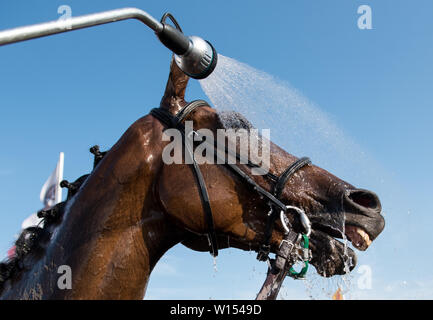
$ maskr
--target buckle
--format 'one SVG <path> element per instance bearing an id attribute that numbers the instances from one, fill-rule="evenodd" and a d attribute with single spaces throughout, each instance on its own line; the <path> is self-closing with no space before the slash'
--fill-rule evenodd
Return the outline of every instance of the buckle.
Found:
<path id="1" fill-rule="evenodd" d="M 279 249 L 276 254 L 284 258 L 288 259 L 288 258 L 292 251 L 295 245 L 291 240 L 283 239 L 280 244 L 279 247 Z"/>

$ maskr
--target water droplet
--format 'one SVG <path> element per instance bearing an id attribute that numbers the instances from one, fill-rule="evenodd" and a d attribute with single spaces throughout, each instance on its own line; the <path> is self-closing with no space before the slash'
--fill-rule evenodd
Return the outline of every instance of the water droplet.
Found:
<path id="1" fill-rule="evenodd" d="M 213 257 L 213 267 L 215 274 L 218 270 L 217 267 L 217 257 Z"/>

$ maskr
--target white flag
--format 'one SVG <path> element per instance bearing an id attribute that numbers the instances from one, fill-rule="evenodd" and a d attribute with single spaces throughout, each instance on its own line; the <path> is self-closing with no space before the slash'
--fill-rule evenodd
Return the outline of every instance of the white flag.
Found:
<path id="1" fill-rule="evenodd" d="M 29 227 L 35 226 L 39 224 L 41 220 L 42 219 L 37 216 L 37 213 L 35 213 L 25 219 L 22 223 L 21 228 L 24 229 L 28 228 Z"/>
<path id="2" fill-rule="evenodd" d="M 43 186 L 40 193 L 40 199 L 44 206 L 44 211 L 51 208 L 58 203 L 62 201 L 62 188 L 60 187 L 60 183 L 63 179 L 64 159 L 64 153 L 60 152 L 59 160 L 55 169 Z M 21 225 L 22 229 L 38 225 L 42 219 L 38 217 L 36 212 L 23 221 Z"/>
<path id="3" fill-rule="evenodd" d="M 43 186 L 40 193 L 40 200 L 44 205 L 44 209 L 49 209 L 62 200 L 62 188 L 60 187 L 60 183 L 63 179 L 64 155 L 63 151 L 60 154 L 59 160 L 55 169 Z"/>

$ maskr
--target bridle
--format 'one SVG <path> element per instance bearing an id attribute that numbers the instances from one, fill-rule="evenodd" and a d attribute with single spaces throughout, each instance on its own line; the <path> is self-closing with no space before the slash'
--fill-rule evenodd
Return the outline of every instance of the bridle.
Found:
<path id="1" fill-rule="evenodd" d="M 272 182 L 272 187 L 270 191 L 266 190 L 254 181 L 250 176 L 240 169 L 238 165 L 223 161 L 223 165 L 227 166 L 231 170 L 263 197 L 267 199 L 270 210 L 267 215 L 264 239 L 258 252 L 257 259 L 261 261 L 269 261 L 270 245 L 270 241 L 276 220 L 280 217 L 283 226 L 286 232 L 284 240 L 280 244 L 277 254 L 273 267 L 290 269 L 289 275 L 298 278 L 302 278 L 308 267 L 308 262 L 311 257 L 311 253 L 308 248 L 308 240 L 311 230 L 311 225 L 303 210 L 297 207 L 292 206 L 288 206 L 281 202 L 280 197 L 287 182 L 297 171 L 311 163 L 310 158 L 304 157 L 293 162 L 279 177 L 269 172 L 264 173 L 265 177 Z M 161 108 L 155 108 L 151 110 L 150 114 L 156 118 L 168 128 L 174 128 L 179 130 L 182 135 L 183 143 L 186 149 L 185 156 L 189 157 L 191 161 L 194 174 L 197 181 L 207 227 L 207 233 L 211 255 L 215 257 L 218 255 L 218 249 L 217 238 L 215 230 L 209 196 L 204 179 L 199 166 L 194 157 L 193 151 L 188 143 L 185 143 L 187 139 L 191 139 L 192 134 L 200 136 L 197 131 L 187 132 L 183 122 L 189 114 L 199 107 L 210 105 L 204 100 L 195 100 L 184 106 L 176 115 L 172 115 L 167 109 Z M 285 213 L 289 210 L 293 210 L 298 214 L 305 233 L 300 235 L 289 228 L 290 223 L 286 220 Z M 249 168 L 259 168 L 259 166 L 248 159 L 244 159 L 238 152 L 234 153 L 226 147 L 223 147 L 216 143 L 215 148 L 224 148 L 226 153 L 232 154 L 238 160 L 243 160 Z M 299 258 L 305 262 L 305 267 L 299 272 L 295 272 L 291 267 Z M 219 157 L 217 152 L 215 157 Z M 303 252 L 300 257 L 299 252 Z"/>

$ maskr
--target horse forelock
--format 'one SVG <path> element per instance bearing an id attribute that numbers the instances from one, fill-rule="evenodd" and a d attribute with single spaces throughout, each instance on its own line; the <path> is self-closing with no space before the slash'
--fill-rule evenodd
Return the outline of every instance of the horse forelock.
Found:
<path id="1" fill-rule="evenodd" d="M 217 116 L 224 129 L 244 129 L 248 130 L 254 128 L 252 124 L 241 114 L 235 111 L 217 111 Z"/>

